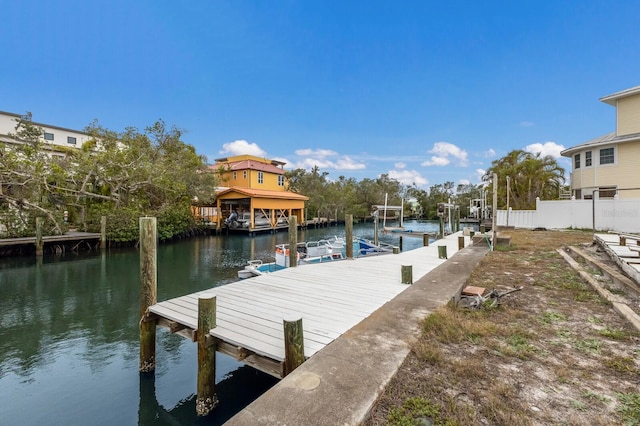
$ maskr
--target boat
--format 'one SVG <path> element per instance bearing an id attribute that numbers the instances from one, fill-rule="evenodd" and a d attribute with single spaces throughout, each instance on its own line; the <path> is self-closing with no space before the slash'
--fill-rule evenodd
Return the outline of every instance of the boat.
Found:
<path id="1" fill-rule="evenodd" d="M 346 259 L 346 246 L 344 238 L 340 237 L 331 237 L 333 238 L 316 241 L 298 243 L 296 249 L 296 256 L 298 265 L 312 264 L 336 261 Z M 289 244 L 277 244 L 275 250 L 275 262 L 263 263 L 263 260 L 250 260 L 246 266 L 238 272 L 238 278 L 244 279 L 280 270 L 289 267 L 290 263 L 290 253 Z M 387 244 L 377 245 L 366 239 L 357 237 L 353 239 L 353 257 L 359 257 L 391 253 L 393 252 L 393 246 Z"/>

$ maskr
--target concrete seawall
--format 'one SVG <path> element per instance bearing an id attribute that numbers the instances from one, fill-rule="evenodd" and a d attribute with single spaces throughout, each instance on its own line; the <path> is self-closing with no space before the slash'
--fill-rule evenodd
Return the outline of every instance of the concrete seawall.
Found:
<path id="1" fill-rule="evenodd" d="M 232 418 L 225 424 L 234 426 L 247 425 L 357 425 L 365 419 L 376 400 L 408 355 L 411 343 L 420 335 L 420 321 L 431 312 L 459 295 L 469 276 L 488 251 L 488 247 L 470 246 L 458 252 L 447 261 L 434 269 L 378 310 L 316 354 L 262 396 Z"/>

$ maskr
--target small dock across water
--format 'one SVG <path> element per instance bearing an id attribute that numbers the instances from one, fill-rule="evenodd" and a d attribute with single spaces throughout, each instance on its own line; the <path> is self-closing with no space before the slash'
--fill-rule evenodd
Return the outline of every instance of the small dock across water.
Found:
<path id="1" fill-rule="evenodd" d="M 405 252 L 301 266 L 255 277 L 161 302 L 148 307 L 158 324 L 195 341 L 198 324 L 198 298 L 216 296 L 216 325 L 208 333 L 215 339 L 217 350 L 276 377 L 284 377 L 285 349 L 283 319 L 302 319 L 305 358 L 310 357 L 374 312 L 407 288 L 401 270 L 411 266 L 411 282 L 416 281 L 446 260 L 443 252 L 453 256 L 463 240 L 466 246 L 470 240 L 459 232 L 420 248 Z"/>

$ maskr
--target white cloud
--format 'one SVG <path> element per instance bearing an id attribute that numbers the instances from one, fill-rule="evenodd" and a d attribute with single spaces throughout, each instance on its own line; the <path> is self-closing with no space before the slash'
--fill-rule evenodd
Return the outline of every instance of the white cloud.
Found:
<path id="1" fill-rule="evenodd" d="M 394 167 L 398 169 L 402 169 L 406 168 L 406 163 L 400 162 L 398 162 L 394 164 Z"/>
<path id="2" fill-rule="evenodd" d="M 434 154 L 430 159 L 420 164 L 423 166 L 444 166 L 450 164 L 452 159 L 457 160 L 458 166 L 465 167 L 468 165 L 468 155 L 466 151 L 453 144 L 446 142 L 436 142 L 431 150 L 427 152 Z"/>
<path id="3" fill-rule="evenodd" d="M 539 153 L 543 156 L 551 155 L 554 158 L 561 158 L 560 152 L 566 148 L 563 145 L 550 141 L 543 143 L 537 143 L 531 144 L 526 146 L 525 151 L 535 154 Z"/>
<path id="4" fill-rule="evenodd" d="M 496 156 L 496 152 L 494 149 L 490 148 L 490 149 L 484 152 L 484 157 L 487 158 L 492 158 Z"/>
<path id="5" fill-rule="evenodd" d="M 444 166 L 448 165 L 450 162 L 449 158 L 443 157 L 438 157 L 435 156 L 431 157 L 431 160 L 424 161 L 421 165 L 424 166 Z"/>
<path id="6" fill-rule="evenodd" d="M 480 181 L 482 181 L 482 177 L 485 175 L 486 171 L 487 170 L 479 168 L 475 170 L 477 180 Z"/>
<path id="7" fill-rule="evenodd" d="M 305 158 L 301 158 L 291 164 L 294 169 L 295 168 L 311 169 L 316 166 L 321 169 L 350 170 L 360 170 L 366 168 L 366 164 L 355 160 L 348 156 L 340 156 L 336 151 L 320 149 L 315 150 L 311 149 L 301 149 L 295 151 L 295 154 L 300 157 L 307 157 Z"/>
<path id="8" fill-rule="evenodd" d="M 300 149 L 295 151 L 295 154 L 302 157 L 322 158 L 330 157 L 339 155 L 338 153 L 332 150 L 318 149 L 314 150 L 310 149 Z"/>
<path id="9" fill-rule="evenodd" d="M 415 185 L 419 187 L 427 185 L 429 183 L 427 179 L 423 177 L 420 173 L 414 170 L 390 170 L 388 173 L 389 178 L 394 179 L 405 185 Z"/>
<path id="10" fill-rule="evenodd" d="M 529 127 L 534 126 L 534 123 L 529 121 L 523 121 L 518 124 L 522 127 Z"/>
<path id="11" fill-rule="evenodd" d="M 470 183 L 471 182 L 467 179 L 460 179 L 459 182 L 459 184 L 464 185 L 469 185 Z"/>
<path id="12" fill-rule="evenodd" d="M 223 144 L 223 149 L 219 153 L 222 155 L 251 155 L 259 157 L 266 157 L 266 151 L 262 150 L 256 143 L 250 143 L 245 140 L 237 140 L 232 142 Z"/>

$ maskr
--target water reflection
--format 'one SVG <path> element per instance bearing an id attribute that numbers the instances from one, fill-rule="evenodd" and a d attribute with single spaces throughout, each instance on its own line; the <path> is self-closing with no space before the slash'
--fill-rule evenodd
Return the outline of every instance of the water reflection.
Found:
<path id="1" fill-rule="evenodd" d="M 196 350 L 194 343 L 159 329 L 157 337 L 157 369 L 153 380 L 138 375 L 139 256 L 135 248 L 100 252 L 29 258 L 0 259 L 0 419 L 7 424 L 134 424 L 137 420 L 139 424 L 195 424 Z M 252 259 L 273 260 L 275 245 L 289 240 L 286 233 L 258 235 L 252 238 L 239 235 L 204 237 L 160 246 L 158 250 L 158 299 L 162 300 L 236 281 L 237 271 Z M 218 390 L 220 403 L 207 423 L 229 417 L 274 384 L 275 380 L 218 353 Z M 300 233 L 298 240 L 314 240 L 344 234 L 344 228 L 309 229 Z M 355 225 L 354 235 L 373 238 L 372 225 Z M 405 238 L 404 249 L 408 250 L 422 245 L 421 238 Z M 398 244 L 396 234 L 380 237 L 385 243 Z"/>

